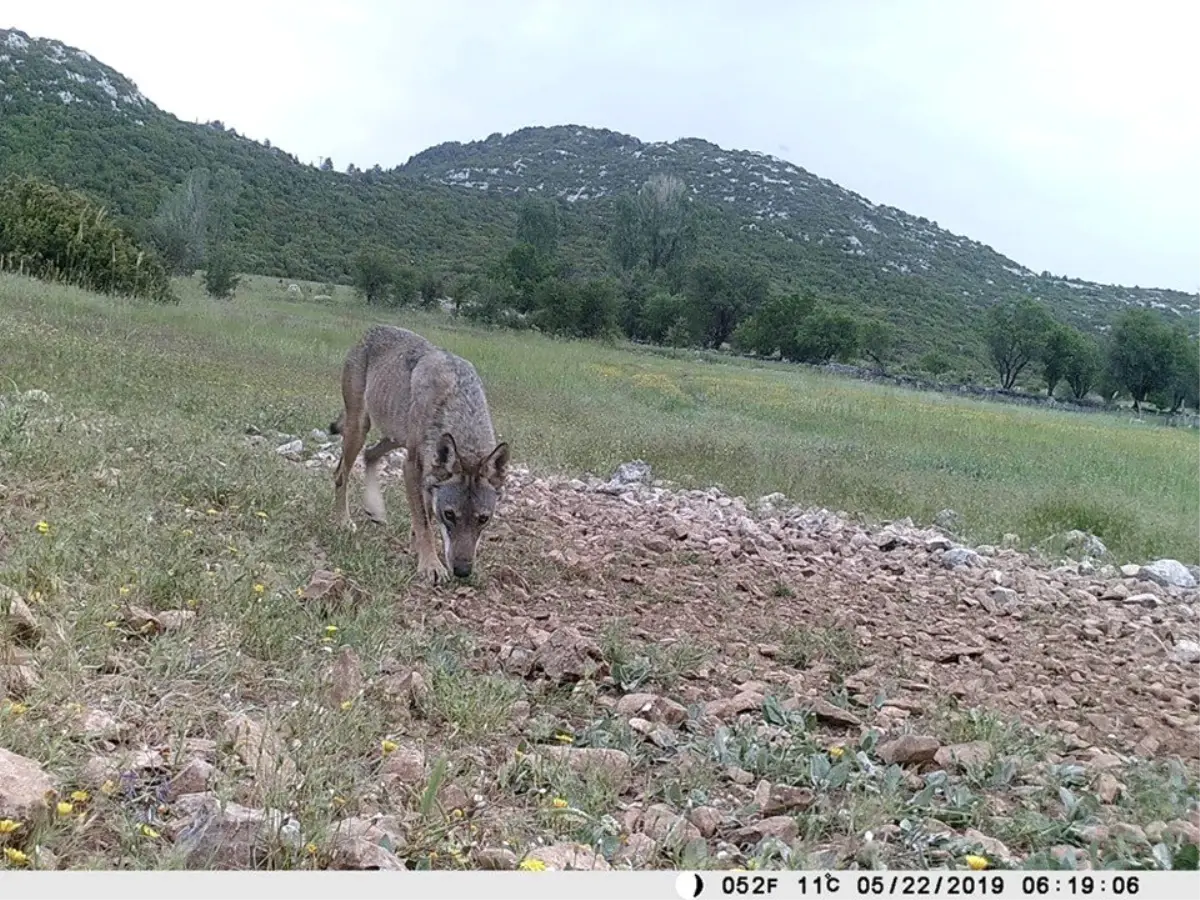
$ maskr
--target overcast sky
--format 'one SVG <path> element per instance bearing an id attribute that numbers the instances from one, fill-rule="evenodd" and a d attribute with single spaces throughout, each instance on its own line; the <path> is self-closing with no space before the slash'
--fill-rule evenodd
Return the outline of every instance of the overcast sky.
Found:
<path id="1" fill-rule="evenodd" d="M 154 103 L 185 120 L 219 120 L 252 138 L 268 140 L 308 162 L 330 155 L 336 166 L 398 165 L 426 147 L 448 140 L 468 141 L 530 125 L 578 124 L 611 128 L 652 142 L 694 135 L 728 148 L 758 150 L 782 157 L 879 203 L 895 206 L 985 243 L 1034 270 L 1131 285 L 1200 290 L 1200 66 L 1195 37 L 1200 11 L 1182 0 L 1152 0 L 1110 5 L 1080 0 L 711 0 L 322 0 L 213 0 L 203 3 L 2 0 L 0 24 L 79 47 L 131 78 Z"/>

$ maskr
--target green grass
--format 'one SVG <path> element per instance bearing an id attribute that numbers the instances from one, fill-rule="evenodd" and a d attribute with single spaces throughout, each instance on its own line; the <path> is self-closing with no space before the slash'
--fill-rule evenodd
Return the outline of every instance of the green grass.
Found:
<path id="1" fill-rule="evenodd" d="M 500 671 L 488 634 L 471 633 L 454 614 L 456 592 L 411 590 L 404 500 L 392 493 L 393 526 L 349 534 L 333 526 L 330 472 L 295 466 L 247 440 L 247 426 L 305 435 L 337 415 L 340 360 L 367 323 L 378 317 L 412 326 L 475 361 L 486 382 L 500 433 L 513 443 L 517 461 L 543 469 L 606 473 L 619 462 L 641 456 L 662 476 L 698 486 L 718 482 L 749 497 L 781 489 L 796 500 L 875 516 L 927 518 L 950 505 L 985 539 L 1013 529 L 1036 541 L 1038 527 L 1093 526 L 1120 556 L 1196 558 L 1196 435 L 1128 426 L 1118 420 L 987 406 L 738 362 L 702 364 L 603 346 L 464 329 L 440 314 L 365 311 L 341 290 L 331 303 L 295 302 L 272 280 L 254 279 L 233 304 L 209 302 L 187 281 L 176 308 L 131 304 L 11 277 L 0 279 L 0 585 L 27 601 L 38 628 L 13 630 L 0 614 L 0 746 L 44 763 L 72 811 L 23 821 L 0 845 L 74 868 L 164 868 L 180 864 L 158 796 L 166 775 L 151 768 L 112 779 L 88 774 L 104 743 L 79 733 L 83 709 L 105 709 L 129 729 L 129 748 L 159 748 L 168 775 L 186 763 L 188 741 L 211 740 L 217 795 L 294 815 L 306 845 L 275 848 L 275 867 L 324 867 L 335 822 L 385 809 L 402 819 L 409 866 L 469 866 L 472 847 L 504 845 L 521 856 L 541 840 L 576 839 L 614 851 L 621 841 L 617 786 L 579 777 L 565 767 L 527 761 L 542 742 L 626 751 L 644 797 L 685 811 L 724 791 L 727 767 L 818 790 L 822 799 L 801 825 L 799 850 L 816 866 L 830 841 L 852 847 L 863 829 L 903 819 L 891 862 L 904 866 L 957 862 L 961 847 L 930 857 L 920 817 L 974 823 L 1032 853 L 1064 841 L 1083 847 L 1078 830 L 1098 815 L 1088 803 L 1063 815 L 1059 781 L 1033 784 L 1037 794 L 993 811 L 986 804 L 1024 772 L 1008 762 L 931 787 L 906 784 L 899 769 L 869 763 L 870 738 L 830 756 L 833 739 L 806 719 L 764 709 L 765 720 L 701 735 L 690 712 L 673 749 L 656 747 L 599 707 L 600 682 L 547 686 Z M 642 641 L 615 620 L 600 625 L 602 652 L 623 688 L 682 694 L 716 648 Z M 856 669 L 865 655 L 850 632 L 814 624 L 810 630 L 768 634 L 793 666 L 820 662 L 841 673 Z M 1197 795 L 1193 776 L 1129 773 L 1128 822 L 1190 815 Z M 988 739 L 1022 767 L 1045 748 L 998 718 L 950 714 L 932 725 L 949 740 Z M 246 760 L 223 734 L 234 712 L 247 714 L 276 734 L 288 766 Z M 400 786 L 382 779 L 384 742 L 424 747 L 424 774 Z M 316 568 L 341 569 L 359 591 L 320 603 L 296 596 Z M 420 674 L 420 700 L 380 702 L 384 672 Z M 700 846 L 665 847 L 649 864 L 727 865 Z M 769 843 L 752 851 L 747 866 L 798 865 L 804 859 Z M 179 618 L 160 634 L 143 628 L 148 613 Z M 353 678 L 337 683 L 343 650 L 353 651 Z M 517 541 L 497 553 L 529 568 Z"/>
<path id="2" fill-rule="evenodd" d="M 1032 544 L 1072 527 L 1096 532 L 1120 562 L 1165 556 L 1200 563 L 1196 529 L 1200 516 L 1200 441 L 1193 431 L 1149 428 L 1114 417 L 1039 410 L 913 392 L 773 366 L 702 362 L 589 343 L 556 341 L 530 334 L 494 333 L 459 326 L 446 316 L 409 310 L 382 312 L 361 308 L 341 292 L 333 303 L 292 302 L 273 279 L 254 279 L 232 305 L 204 300 L 194 280 L 178 285 L 185 302 L 171 309 L 124 305 L 79 292 L 6 277 L 0 284 L 0 309 L 8 326 L 0 340 L 0 376 L 23 389 L 40 388 L 68 401 L 77 413 L 152 420 L 160 435 L 187 430 L 233 437 L 247 424 L 299 433 L 327 424 L 339 410 L 338 374 L 343 354 L 367 323 L 380 319 L 413 327 L 475 362 L 485 380 L 499 430 L 513 445 L 517 461 L 546 469 L 602 473 L 635 456 L 650 461 L 657 475 L 691 486 L 719 485 L 748 498 L 779 490 L 795 501 L 880 518 L 912 517 L 925 523 L 946 506 L 961 514 L 966 538 L 993 543 L 1010 531 Z"/>

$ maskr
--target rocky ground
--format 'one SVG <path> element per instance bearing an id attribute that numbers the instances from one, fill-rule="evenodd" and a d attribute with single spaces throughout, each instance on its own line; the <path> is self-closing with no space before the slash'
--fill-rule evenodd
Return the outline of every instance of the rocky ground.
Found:
<path id="1" fill-rule="evenodd" d="M 440 690 L 447 673 L 436 651 L 368 666 L 347 646 L 329 661 L 327 703 L 378 702 L 393 736 L 376 752 L 371 786 L 320 834 L 254 785 L 265 778 L 304 778 L 286 737 L 250 713 L 227 715 L 219 733 L 166 747 L 138 741 L 108 712 L 81 711 L 99 746 L 78 787 L 90 796 L 120 794 L 124 778 L 152 785 L 164 835 L 189 864 L 240 867 L 274 864 L 393 868 L 448 865 L 503 868 L 638 867 L 1187 865 L 1200 841 L 1196 770 L 1200 757 L 1200 597 L 1195 570 L 1169 560 L 1115 568 L 1085 534 L 1064 536 L 1075 557 L 1048 562 L 1007 547 L 963 547 L 949 529 L 924 529 L 902 521 L 867 527 L 834 512 L 793 507 L 779 494 L 749 503 L 716 490 L 678 491 L 654 482 L 645 464 L 628 463 L 610 479 L 543 478 L 516 469 L 481 556 L 477 584 L 425 591 L 420 602 L 430 628 L 471 637 L 456 659 L 477 680 L 457 699 Z M 0 829 L 35 815 L 47 791 L 72 802 L 34 760 L 0 750 Z M 309 602 L 335 605 L 362 592 L 355 580 L 330 566 L 316 570 L 302 594 Z M 324 479 L 338 448 L 259 440 Z M 386 494 L 394 519 L 402 518 L 404 492 L 394 479 Z M 148 612 L 140 630 L 170 632 L 178 623 Z M 35 615 L 13 594 L 16 621 L 36 631 Z M 398 478 L 400 453 L 392 455 L 384 477 Z"/>

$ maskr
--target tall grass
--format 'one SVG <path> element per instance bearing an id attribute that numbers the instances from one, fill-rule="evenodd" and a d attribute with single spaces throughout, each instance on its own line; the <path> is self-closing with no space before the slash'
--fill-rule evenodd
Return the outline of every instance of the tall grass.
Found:
<path id="1" fill-rule="evenodd" d="M 1031 543 L 1075 527 L 1101 536 L 1119 561 L 1167 556 L 1200 563 L 1200 437 L 1193 431 L 1149 428 L 1113 417 L 1009 406 L 852 381 L 788 368 L 669 358 L 620 346 L 551 340 L 531 333 L 486 332 L 465 326 L 440 313 L 366 309 L 341 289 L 330 303 L 294 299 L 273 279 L 250 279 L 233 302 L 209 301 L 194 280 L 177 281 L 178 307 L 140 305 L 10 276 L 0 276 L 0 378 L 23 389 L 42 388 L 76 410 L 228 432 L 231 441 L 249 424 L 300 433 L 326 425 L 339 409 L 338 375 L 344 352 L 370 321 L 387 321 L 413 328 L 473 361 L 485 379 L 498 431 L 513 444 L 516 460 L 544 470 L 606 473 L 625 459 L 643 458 L 663 477 L 691 486 L 718 484 L 747 498 L 780 490 L 799 504 L 823 506 L 873 518 L 911 517 L 928 522 L 943 507 L 959 512 L 968 538 L 989 543 L 1012 531 Z"/>

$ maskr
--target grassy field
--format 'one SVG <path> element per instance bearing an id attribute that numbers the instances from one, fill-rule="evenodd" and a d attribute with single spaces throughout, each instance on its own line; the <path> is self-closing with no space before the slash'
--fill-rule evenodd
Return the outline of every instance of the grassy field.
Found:
<path id="1" fill-rule="evenodd" d="M 168 867 L 181 864 L 159 817 L 167 759 L 243 746 L 241 769 L 224 755 L 214 790 L 250 806 L 278 808 L 298 818 L 305 846 L 274 866 L 321 866 L 334 823 L 357 813 L 404 807 L 405 857 L 421 866 L 462 866 L 479 835 L 518 852 L 549 835 L 597 844 L 614 841 L 615 787 L 513 753 L 518 741 L 552 742 L 572 727 L 576 746 L 625 748 L 640 773 L 648 751 L 625 723 L 598 714 L 587 692 L 534 685 L 481 664 L 470 637 L 446 618 L 453 603 L 410 593 L 403 501 L 392 493 L 393 526 L 349 535 L 333 527 L 329 472 L 299 469 L 246 442 L 246 426 L 306 435 L 338 413 L 338 372 L 345 349 L 376 316 L 340 294 L 330 303 L 293 302 L 274 281 L 257 280 L 231 304 L 208 302 L 187 282 L 178 308 L 132 305 L 7 276 L 0 279 L 0 588 L 25 599 L 30 612 L 10 641 L 0 616 L 0 734 L 0 746 L 41 762 L 57 778 L 58 798 L 47 819 L 0 822 L 1 866 Z M 883 517 L 929 518 L 943 506 L 956 509 L 979 540 L 1013 531 L 1033 540 L 1072 526 L 1096 531 L 1122 560 L 1166 555 L 1197 562 L 1197 435 L 1110 420 L 958 401 L 744 364 L 694 364 L 615 348 L 461 329 L 439 315 L 398 312 L 385 319 L 414 326 L 476 362 L 488 388 L 499 430 L 514 446 L 516 462 L 542 469 L 604 472 L 635 456 L 649 461 L 660 476 L 699 486 L 717 482 L 749 497 L 780 490 L 797 501 Z M 777 781 L 826 785 L 832 806 L 803 820 L 809 865 L 822 865 L 822 849 L 876 820 L 937 814 L 990 828 L 1023 852 L 1048 851 L 1082 822 L 1053 812 L 1071 772 L 1058 773 L 1037 789 L 1042 811 L 1019 820 L 979 799 L 1012 771 L 977 772 L 943 801 L 925 790 L 910 799 L 897 772 L 853 768 L 799 719 L 788 719 L 793 751 L 776 757 L 752 727 L 702 745 L 695 767 L 649 781 L 649 795 L 676 805 L 693 802 L 734 763 Z M 1121 815 L 1136 823 L 1190 815 L 1196 791 L 1191 775 L 1163 766 L 1131 773 Z M 938 707 L 932 723 L 957 741 L 986 737 L 1032 764 L 1045 740 L 989 715 L 952 716 Z M 426 674 L 417 722 L 364 695 L 356 674 L 420 664 Z M 265 716 L 287 747 L 288 766 L 257 761 L 230 731 L 229 713 L 248 709 Z M 360 602 L 346 608 L 297 601 L 297 593 L 317 567 L 344 569 L 361 589 Z M 381 796 L 379 784 L 407 743 L 422 734 L 433 748 L 404 803 Z M 488 799 L 520 805 L 519 813 L 496 821 L 460 814 L 481 772 L 495 772 Z M 934 863 L 920 826 L 890 864 L 911 867 Z M 677 847 L 654 864 L 722 865 Z M 604 645 L 610 663 L 627 666 L 632 649 Z M 764 849 L 759 866 L 804 865 Z M 123 743 L 156 751 L 115 763 Z M 525 724 L 512 711 L 533 700 L 536 714 Z M 252 795 L 243 794 L 246 771 L 254 772 Z M 655 677 L 672 684 L 660 659 Z"/>
<path id="2" fill-rule="evenodd" d="M 414 311 L 379 312 L 362 308 L 345 291 L 332 304 L 294 303 L 274 280 L 256 280 L 231 304 L 208 302 L 193 281 L 180 284 L 185 303 L 172 309 L 124 306 L 80 293 L 9 278 L 0 282 L 0 310 L 8 326 L 0 339 L 0 375 L 21 389 L 40 388 L 70 404 L 76 415 L 100 414 L 131 421 L 152 419 L 156 446 L 199 437 L 229 443 L 248 425 L 302 434 L 328 423 L 339 410 L 338 370 L 345 351 L 367 323 L 379 319 L 413 327 L 475 362 L 486 382 L 500 433 L 513 444 L 516 460 L 544 470 L 608 472 L 625 459 L 644 458 L 661 477 L 692 486 L 718 485 L 749 498 L 779 490 L 795 501 L 877 518 L 910 517 L 927 523 L 944 507 L 960 513 L 965 538 L 992 544 L 1014 532 L 1028 544 L 1077 527 L 1102 538 L 1120 563 L 1164 556 L 1200 563 L 1200 440 L 1194 431 L 1157 429 L 1111 417 L 1021 408 L 866 384 L 774 366 L 696 362 L 586 343 L 559 342 L 527 334 L 489 333 L 458 326 L 446 316 Z"/>

